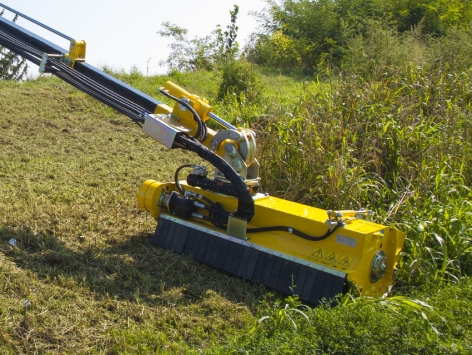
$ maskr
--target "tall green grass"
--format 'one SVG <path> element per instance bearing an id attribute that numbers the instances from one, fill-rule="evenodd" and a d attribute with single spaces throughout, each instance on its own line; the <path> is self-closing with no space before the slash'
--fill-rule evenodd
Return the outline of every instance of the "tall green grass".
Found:
<path id="1" fill-rule="evenodd" d="M 329 72 L 326 78 L 300 84 L 301 91 L 293 92 L 294 102 L 280 101 L 276 94 L 267 99 L 258 118 L 251 123 L 258 132 L 261 149 L 262 177 L 265 188 L 273 194 L 330 209 L 346 209 L 366 207 L 376 211 L 378 222 L 394 225 L 408 233 L 397 284 L 405 286 L 417 285 L 427 281 L 456 282 L 470 274 L 472 240 L 471 219 L 472 117 L 472 70 L 465 59 L 472 57 L 471 47 L 460 43 L 471 34 L 458 31 L 440 40 L 422 38 L 415 30 L 399 38 L 386 30 L 369 31 L 370 37 L 354 39 L 348 48 L 353 57 L 340 72 Z M 447 56 L 449 50 L 461 47 L 451 57 Z"/>

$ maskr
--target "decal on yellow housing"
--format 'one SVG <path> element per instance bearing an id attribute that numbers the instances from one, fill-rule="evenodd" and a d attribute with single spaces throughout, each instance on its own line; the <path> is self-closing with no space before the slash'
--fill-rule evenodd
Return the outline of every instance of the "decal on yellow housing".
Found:
<path id="1" fill-rule="evenodd" d="M 315 248 L 310 258 L 317 261 L 317 262 L 321 262 L 326 264 L 338 266 L 336 267 L 340 268 L 346 268 L 350 266 L 352 262 L 353 258 L 343 254 L 334 252 L 330 250 L 321 248 Z"/>

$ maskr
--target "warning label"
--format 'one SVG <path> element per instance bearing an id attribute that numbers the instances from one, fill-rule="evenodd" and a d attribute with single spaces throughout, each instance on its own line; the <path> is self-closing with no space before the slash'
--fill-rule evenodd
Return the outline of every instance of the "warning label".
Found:
<path id="1" fill-rule="evenodd" d="M 334 253 L 332 253 L 328 255 L 324 260 L 330 263 L 335 263 L 336 261 L 336 254 Z"/>
<path id="2" fill-rule="evenodd" d="M 343 257 L 338 260 L 338 264 L 342 266 L 346 267 L 350 266 L 352 259 L 353 258 L 349 258 L 346 256 L 344 257 Z"/>
<path id="3" fill-rule="evenodd" d="M 323 259 L 323 249 L 319 249 L 315 250 L 312 254 L 313 257 Z"/>
<path id="4" fill-rule="evenodd" d="M 316 248 L 311 255 L 311 258 L 316 261 L 321 262 L 325 264 L 328 264 L 342 268 L 346 268 L 350 266 L 352 262 L 353 258 L 340 253 L 336 253 L 330 250 L 320 248 Z"/>

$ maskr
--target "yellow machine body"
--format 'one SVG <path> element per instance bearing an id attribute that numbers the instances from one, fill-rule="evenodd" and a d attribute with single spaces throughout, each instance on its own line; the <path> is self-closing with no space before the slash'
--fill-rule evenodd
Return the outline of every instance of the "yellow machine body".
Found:
<path id="1" fill-rule="evenodd" d="M 309 241 L 287 232 L 275 231 L 247 234 L 247 242 L 283 255 L 292 257 L 300 261 L 318 265 L 324 270 L 334 270 L 346 275 L 347 280 L 353 282 L 363 294 L 374 296 L 380 296 L 386 292 L 392 281 L 395 266 L 398 261 L 405 235 L 398 230 L 355 217 L 355 211 L 341 211 L 345 222 L 344 226 L 338 229 L 327 239 L 320 241 Z M 327 231 L 330 218 L 327 211 L 274 197 L 263 195 L 254 197 L 255 207 L 255 214 L 248 228 L 255 227 L 266 227 L 276 225 L 288 225 L 295 226 L 303 232 L 314 235 L 320 235 Z M 140 188 L 138 194 L 138 204 L 140 208 L 149 212 L 157 219 L 163 212 L 159 205 L 159 201 L 163 194 L 175 190 L 175 183 L 162 183 L 152 180 L 148 180 Z M 228 210 L 234 210 L 238 204 L 236 198 L 215 193 L 188 186 L 181 182 L 185 190 L 189 190 L 205 196 L 215 202 L 219 202 Z M 378 280 L 372 279 L 372 268 L 378 255 L 386 255 L 386 263 L 382 278 Z M 193 220 L 189 222 L 197 227 L 204 224 L 206 228 L 222 231 L 207 223 Z"/>
<path id="2" fill-rule="evenodd" d="M 259 165 L 256 158 L 255 134 L 250 130 L 237 128 L 223 121 L 213 114 L 207 100 L 189 93 L 171 82 L 166 82 L 160 92 L 177 101 L 173 108 L 163 104 L 156 107 L 155 115 L 145 122 L 143 131 L 170 148 L 174 148 L 173 141 L 178 134 L 196 135 L 198 127 L 196 115 L 204 122 L 211 117 L 227 129 L 218 132 L 208 129 L 207 135 L 200 139 L 201 144 L 225 161 L 242 178 L 250 193 L 254 211 L 249 219 L 239 218 L 240 210 L 238 194 L 230 187 L 219 188 L 230 181 L 217 169 L 211 178 L 207 177 L 206 168 L 191 165 L 195 169 L 185 182 L 162 183 L 154 180 L 147 180 L 138 191 L 138 203 L 140 208 L 149 212 L 159 221 L 152 243 L 157 246 L 183 254 L 192 256 L 196 260 L 286 293 L 296 286 L 300 292 L 300 298 L 314 304 L 344 291 L 350 282 L 355 284 L 360 292 L 367 295 L 380 296 L 386 292 L 392 281 L 405 237 L 404 232 L 361 218 L 367 211 L 327 211 L 258 193 L 259 179 Z M 228 214 L 227 222 L 219 223 L 211 211 L 219 206 Z"/>

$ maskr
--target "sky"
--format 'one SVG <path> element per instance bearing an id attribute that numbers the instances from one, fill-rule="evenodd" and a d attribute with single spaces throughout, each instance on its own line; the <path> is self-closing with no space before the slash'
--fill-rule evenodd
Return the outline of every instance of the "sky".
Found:
<path id="1" fill-rule="evenodd" d="M 249 12 L 262 10 L 266 5 L 265 0 L 169 0 L 165 1 L 161 0 L 84 0 L 72 2 L 57 0 L 0 0 L 0 3 L 12 8 L 76 40 L 85 40 L 87 45 L 86 60 L 89 64 L 100 68 L 106 65 L 116 70 L 123 69 L 128 72 L 134 65 L 144 74 L 152 75 L 165 73 L 167 68 L 159 66 L 159 62 L 166 59 L 171 50 L 167 47 L 172 41 L 156 34 L 163 22 L 170 22 L 188 30 L 188 38 L 203 37 L 210 34 L 219 24 L 224 30 L 230 22 L 230 13 L 236 3 L 239 7 L 237 22 L 239 27 L 237 41 L 243 46 L 249 35 L 257 29 L 257 21 Z M 64 48 L 68 48 L 68 41 L 48 32 L 21 18 L 16 23 Z M 6 11 L 4 17 L 12 19 L 13 15 Z"/>

